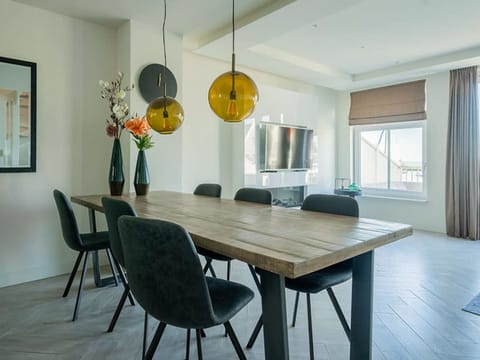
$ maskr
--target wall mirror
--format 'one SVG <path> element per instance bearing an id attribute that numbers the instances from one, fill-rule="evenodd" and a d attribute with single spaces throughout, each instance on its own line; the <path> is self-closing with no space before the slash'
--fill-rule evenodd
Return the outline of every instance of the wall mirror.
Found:
<path id="1" fill-rule="evenodd" d="M 36 63 L 29 62 L 2 57 L 0 57 L 0 172 L 36 172 Z"/>

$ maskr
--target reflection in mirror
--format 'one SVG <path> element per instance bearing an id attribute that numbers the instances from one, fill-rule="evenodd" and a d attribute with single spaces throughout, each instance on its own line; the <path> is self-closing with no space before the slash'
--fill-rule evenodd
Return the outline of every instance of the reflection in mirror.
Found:
<path id="1" fill-rule="evenodd" d="M 36 107 L 36 64 L 18 60 L 0 57 L 0 172 L 34 172 L 36 167 L 35 161 Z"/>

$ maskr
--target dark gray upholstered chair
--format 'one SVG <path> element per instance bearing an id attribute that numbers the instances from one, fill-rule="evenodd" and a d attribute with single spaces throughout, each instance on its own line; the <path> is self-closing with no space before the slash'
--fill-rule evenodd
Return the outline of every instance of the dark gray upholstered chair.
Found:
<path id="1" fill-rule="evenodd" d="M 229 320 L 245 306 L 254 296 L 252 291 L 243 285 L 220 279 L 205 277 L 200 261 L 191 238 L 184 228 L 176 224 L 162 220 L 144 219 L 136 217 L 122 216 L 119 221 L 119 228 L 131 290 L 140 305 L 152 316 L 160 321 L 147 352 L 145 358 L 152 359 L 167 324 L 188 329 L 196 329 L 197 346 L 199 359 L 202 359 L 200 329 L 223 324 L 240 359 L 246 359 L 242 349 L 230 324 Z"/>
<path id="2" fill-rule="evenodd" d="M 206 263 L 203 270 L 204 270 L 205 275 L 209 269 L 213 277 L 217 277 L 215 271 L 212 265 L 213 260 L 223 261 L 227 261 L 227 280 L 231 279 L 230 278 L 230 274 L 231 266 L 230 262 L 232 258 L 219 254 L 213 251 L 208 250 L 200 247 L 196 247 L 198 253 L 206 258 Z M 220 198 L 222 189 L 220 184 L 216 184 L 204 183 L 197 186 L 193 193 L 195 195 L 199 195 Z"/>
<path id="3" fill-rule="evenodd" d="M 127 297 L 129 298 L 131 305 L 135 305 L 127 280 L 124 274 L 125 262 L 118 227 L 118 218 L 123 215 L 136 216 L 134 209 L 126 202 L 122 200 L 104 197 L 102 199 L 102 203 L 109 231 L 110 248 L 113 254 L 115 264 L 124 286 L 124 290 L 108 328 L 108 333 L 113 331 L 119 316 Z"/>
<path id="4" fill-rule="evenodd" d="M 80 234 L 75 216 L 70 202 L 65 195 L 65 194 L 58 190 L 54 190 L 53 193 L 60 219 L 62 232 L 65 242 L 71 249 L 79 252 L 78 256 L 75 263 L 63 294 L 63 297 L 67 297 L 83 256 L 85 255 L 76 301 L 72 322 L 76 320 L 78 316 L 86 271 L 89 255 L 92 251 L 105 250 L 109 261 L 111 270 L 117 286 L 118 284 L 112 263 L 112 259 L 110 251 L 109 237 L 109 233 L 106 231 L 91 233 Z"/>
<path id="5" fill-rule="evenodd" d="M 195 194 L 193 195 L 200 195 L 213 197 L 220 198 L 222 190 L 221 185 L 212 183 L 202 183 L 204 184 L 199 184 L 195 189 L 193 193 Z"/>
<path id="6" fill-rule="evenodd" d="M 334 293 L 332 287 L 351 279 L 352 275 L 352 260 L 350 259 L 343 262 L 295 279 L 285 278 L 285 284 L 286 288 L 297 291 L 295 302 L 292 326 L 295 326 L 299 297 L 300 292 L 305 293 L 307 300 L 308 325 L 309 335 L 310 359 L 314 360 L 311 306 L 310 295 L 321 291 L 326 290 L 348 338 L 350 341 L 350 329 Z M 358 203 L 354 198 L 340 195 L 314 194 L 307 197 L 304 201 L 301 208 L 304 211 L 314 211 L 347 216 L 358 217 L 359 213 Z M 251 348 L 255 341 L 263 324 L 261 316 L 247 344 L 247 348 Z"/>
<path id="7" fill-rule="evenodd" d="M 135 305 L 126 277 L 124 275 L 125 263 L 122 245 L 118 228 L 118 220 L 122 215 L 136 216 L 135 210 L 126 202 L 122 200 L 104 197 L 102 199 L 102 203 L 109 230 L 110 238 L 110 246 L 118 272 L 120 273 L 121 279 L 124 285 L 124 291 L 118 304 L 107 331 L 112 332 L 113 331 L 127 297 L 128 295 L 131 305 Z M 145 322 L 148 322 L 148 316 L 145 317 Z M 144 345 L 144 353 L 145 351 L 145 343 Z"/>
<path id="8" fill-rule="evenodd" d="M 242 188 L 237 191 L 235 195 L 234 200 L 250 202 L 258 203 L 263 204 L 267 204 L 271 205 L 272 201 L 272 196 L 270 191 L 265 189 L 251 188 L 245 187 L 247 188 Z"/>

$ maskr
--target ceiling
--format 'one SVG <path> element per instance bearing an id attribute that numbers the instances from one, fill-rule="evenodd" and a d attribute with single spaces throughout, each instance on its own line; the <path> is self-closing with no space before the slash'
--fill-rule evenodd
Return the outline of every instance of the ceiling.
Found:
<path id="1" fill-rule="evenodd" d="M 338 89 L 355 89 L 407 80 L 436 72 L 480 63 L 480 36 L 479 25 L 480 1 L 475 0 L 242 0 L 236 1 L 236 42 L 237 64 L 317 85 Z M 183 36 L 185 47 L 199 54 L 228 61 L 231 55 L 231 2 L 227 0 L 169 0 L 168 5 L 167 30 Z M 160 27 L 163 14 L 163 2 L 159 0 L 15 0 L 23 3 L 63 14 L 114 27 L 131 18 Z"/>

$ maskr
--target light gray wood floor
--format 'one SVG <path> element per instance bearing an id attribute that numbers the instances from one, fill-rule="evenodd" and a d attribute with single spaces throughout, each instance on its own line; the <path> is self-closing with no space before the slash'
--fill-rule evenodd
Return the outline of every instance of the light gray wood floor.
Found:
<path id="1" fill-rule="evenodd" d="M 393 359 L 480 360 L 480 317 L 460 310 L 480 289 L 480 242 L 455 239 L 438 234 L 417 231 L 413 236 L 376 250 L 375 258 L 374 339 L 374 359 Z M 65 275 L 0 289 L 0 359 L 32 359 L 36 360 L 65 359 L 140 359 L 143 321 L 143 312 L 140 306 L 126 306 L 113 333 L 105 332 L 122 290 L 122 287 L 95 288 L 89 275 L 83 299 L 79 319 L 74 323 L 70 321 L 74 306 L 78 277 L 68 299 L 60 298 L 67 279 Z M 314 335 L 316 359 L 348 359 L 348 342 L 325 293 L 313 296 Z M 228 339 L 223 337 L 223 327 L 207 329 L 207 338 L 202 342 L 204 359 L 236 359 L 235 353 Z M 299 316 L 296 328 L 289 328 L 290 353 L 292 359 L 308 359 L 308 344 L 305 297 L 301 297 Z M 156 354 L 156 359 L 183 359 L 185 354 L 185 330 L 167 327 Z M 232 322 L 241 343 L 245 345 L 261 310 L 259 294 Z M 255 288 L 245 264 L 234 260 L 232 268 L 232 279 Z M 335 288 L 348 317 L 350 312 L 350 282 Z M 248 359 L 263 359 L 263 343 L 261 335 L 254 348 L 246 352 Z M 287 292 L 288 317 L 290 322 L 294 293 Z M 215 268 L 221 277 L 225 276 L 225 264 L 217 262 Z M 191 348 L 192 359 L 196 359 L 196 346 L 192 337 Z M 156 322 L 152 320 L 150 324 L 152 333 Z"/>

